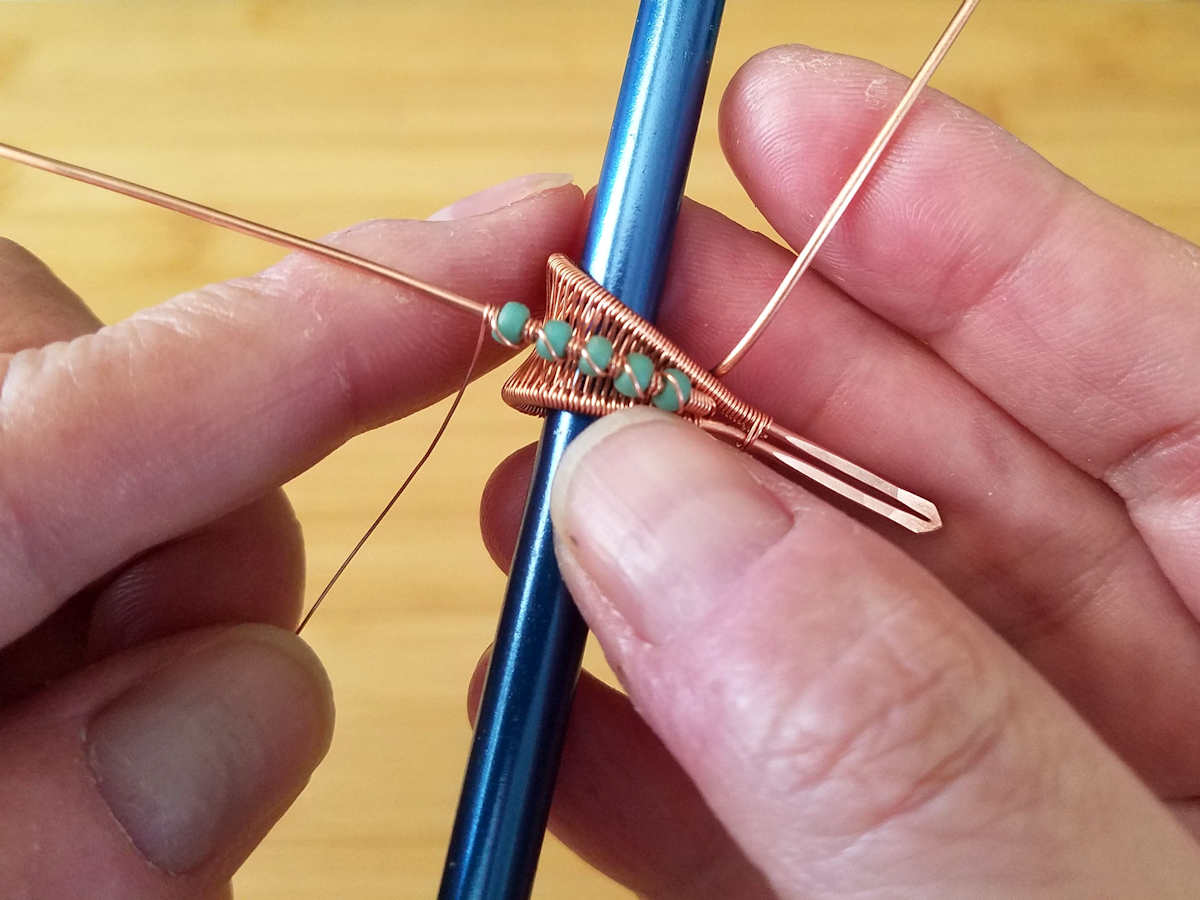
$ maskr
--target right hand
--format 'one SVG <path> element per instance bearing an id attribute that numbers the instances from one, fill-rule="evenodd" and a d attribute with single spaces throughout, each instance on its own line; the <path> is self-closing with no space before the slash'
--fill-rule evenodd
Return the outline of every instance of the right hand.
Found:
<path id="1" fill-rule="evenodd" d="M 1200 363 L 1200 250 L 1094 197 L 989 122 L 941 96 L 926 96 L 800 289 L 729 381 L 741 394 L 791 427 L 938 503 L 946 524 L 940 533 L 915 537 L 864 517 L 866 525 L 680 420 L 645 410 L 615 414 L 590 427 L 570 449 L 555 482 L 552 506 L 559 562 L 570 589 L 629 697 L 585 676 L 580 685 L 553 813 L 554 829 L 583 855 L 643 895 L 658 897 L 1195 897 L 1200 879 L 1200 703 Z M 779 233 L 798 246 L 900 91 L 903 80 L 866 62 L 789 47 L 756 57 L 736 77 L 722 105 L 722 138 L 735 171 Z M 683 213 L 661 323 L 698 360 L 716 360 L 733 344 L 790 263 L 790 253 L 701 207 Z M 503 560 L 511 544 L 527 452 L 507 462 L 484 503 L 488 543 Z"/>

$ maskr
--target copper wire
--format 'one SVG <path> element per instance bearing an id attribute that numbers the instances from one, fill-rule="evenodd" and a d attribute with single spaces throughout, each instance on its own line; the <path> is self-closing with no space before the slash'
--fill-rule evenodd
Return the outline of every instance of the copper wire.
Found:
<path id="1" fill-rule="evenodd" d="M 610 377 L 612 360 L 610 359 L 609 364 L 605 366 L 600 366 L 592 356 L 587 347 L 587 338 L 583 336 L 573 335 L 573 341 L 578 341 L 575 350 L 579 359 L 587 364 L 595 374 L 593 377 Z"/>
<path id="2" fill-rule="evenodd" d="M 382 264 L 335 247 L 288 233 L 236 215 L 213 208 L 110 175 L 59 160 L 0 142 L 0 158 L 71 179 L 173 211 L 225 229 L 263 240 L 282 247 L 318 256 L 416 290 L 453 307 L 482 316 L 486 315 L 487 305 L 434 285 Z"/>
<path id="3" fill-rule="evenodd" d="M 668 387 L 673 391 L 676 401 L 676 406 L 681 409 L 685 406 L 684 399 L 684 392 L 678 376 L 673 371 L 664 371 L 661 376 L 664 383 L 664 387 Z M 656 395 L 657 391 L 652 388 L 651 394 Z"/>
<path id="4" fill-rule="evenodd" d="M 490 304 L 483 312 L 483 318 L 490 332 L 491 338 L 496 342 L 510 349 L 519 349 L 525 345 L 526 341 L 511 341 L 500 331 L 498 321 L 499 307 Z"/>
<path id="5" fill-rule="evenodd" d="M 727 374 L 745 355 L 762 334 L 813 261 L 880 159 L 884 151 L 913 107 L 920 94 L 961 33 L 980 0 L 964 0 L 921 68 L 913 79 L 898 105 L 885 122 L 815 229 L 789 271 L 753 323 L 728 354 L 712 371 L 719 376 Z"/>
<path id="6" fill-rule="evenodd" d="M 528 414 L 543 415 L 549 409 L 561 409 L 596 417 L 651 399 L 668 386 L 682 402 L 683 394 L 678 377 L 664 370 L 675 367 L 692 382 L 691 396 L 678 412 L 706 430 L 760 456 L 764 456 L 915 532 L 940 528 L 940 517 L 933 503 L 915 495 L 776 424 L 770 416 L 735 395 L 711 372 L 700 366 L 655 327 L 628 308 L 560 253 L 549 258 L 547 316 L 526 320 L 520 343 L 507 340 L 499 331 L 497 306 L 475 301 L 354 254 L 112 176 L 1 143 L 0 157 L 147 202 L 227 229 L 336 262 L 416 290 L 480 317 L 480 330 L 467 374 L 436 434 L 408 476 L 343 561 L 302 620 L 297 632 L 304 628 L 337 581 L 433 453 L 456 410 L 477 365 L 487 334 L 509 348 L 539 342 L 553 359 L 531 354 L 507 381 L 501 393 L 508 404 Z M 553 318 L 565 321 L 573 328 L 566 352 L 559 354 L 548 339 L 544 324 Z M 598 335 L 610 339 L 614 353 L 607 367 L 596 366 L 585 345 L 588 338 Z M 648 387 L 641 387 L 628 358 L 635 352 L 648 356 L 656 364 Z M 781 290 L 740 344 L 748 348 L 787 294 Z M 968 0 L 939 44 L 942 56 L 978 0 Z M 865 160 L 838 200 L 844 210 L 875 160 Z M 917 80 L 890 121 L 893 132 L 919 91 Z M 628 376 L 635 396 L 630 398 L 615 390 L 614 373 Z M 585 358 L 599 375 L 584 375 L 577 366 Z M 827 216 L 826 235 L 840 214 L 836 205 Z M 891 134 L 880 135 L 874 157 L 878 157 Z M 792 284 L 807 267 L 796 269 Z"/>
<path id="7" fill-rule="evenodd" d="M 774 422 L 770 422 L 764 430 L 767 440 L 757 437 L 749 440 L 728 424 L 703 419 L 698 426 L 725 441 L 762 458 L 773 461 L 859 505 L 916 533 L 930 532 L 939 529 L 942 523 L 937 507 L 930 501 L 895 485 L 869 471 L 836 455 Z M 782 442 L 792 449 L 784 450 L 772 441 Z"/>
<path id="8" fill-rule="evenodd" d="M 776 423 L 769 415 L 734 395 L 716 376 L 701 367 L 655 327 L 628 308 L 560 253 L 548 259 L 548 300 L 545 320 L 530 320 L 524 329 L 527 341 L 542 333 L 546 319 L 558 319 L 572 325 L 573 337 L 562 360 L 549 360 L 532 353 L 504 384 L 502 396 L 514 409 L 541 416 L 549 409 L 560 409 L 597 417 L 649 400 L 668 384 L 682 397 L 679 381 L 667 368 L 676 368 L 692 381 L 692 395 L 680 413 L 703 429 L 758 456 L 767 458 L 916 533 L 936 530 L 942 523 L 936 505 L 841 457 Z M 614 345 L 610 371 L 629 375 L 636 397 L 628 397 L 616 391 L 611 377 L 586 376 L 577 368 L 586 336 L 605 335 Z M 655 365 L 654 379 L 647 390 L 638 385 L 628 357 L 636 352 L 648 356 Z"/>
<path id="9" fill-rule="evenodd" d="M 525 326 L 525 338 L 534 345 L 538 350 L 547 353 L 553 361 L 560 362 L 568 358 L 566 353 L 559 353 L 550 340 L 545 330 L 545 324 L 547 320 L 538 320 L 531 318 Z"/>
<path id="10" fill-rule="evenodd" d="M 488 330 L 488 319 L 485 315 L 481 320 L 479 332 L 471 358 L 462 382 L 438 428 L 424 452 L 394 493 L 336 570 L 302 619 L 296 630 L 296 634 L 300 634 L 355 557 L 398 501 L 434 452 L 457 410 L 476 370 Z"/>

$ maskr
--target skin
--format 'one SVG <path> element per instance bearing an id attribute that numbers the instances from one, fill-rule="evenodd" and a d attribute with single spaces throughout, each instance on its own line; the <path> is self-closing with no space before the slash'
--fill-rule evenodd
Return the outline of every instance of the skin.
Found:
<path id="1" fill-rule="evenodd" d="M 421 408 L 455 388 L 477 336 L 462 316 L 364 277 L 296 256 L 252 278 L 206 287 L 104 329 L 81 301 L 28 252 L 7 242 L 0 245 L 0 453 L 0 609 L 0 882 L 11 897 L 224 898 L 234 871 L 302 788 L 328 747 L 334 717 L 329 687 L 316 656 L 293 634 L 302 598 L 304 559 L 299 527 L 279 486 L 354 434 Z M 530 186 L 518 184 L 489 216 L 434 222 L 372 222 L 331 237 L 334 242 L 484 300 L 537 299 L 548 253 L 575 248 L 583 197 L 573 186 L 542 191 L 520 203 Z M 498 347 L 488 347 L 485 368 L 503 359 Z"/>
<path id="2" fill-rule="evenodd" d="M 572 447 L 556 480 L 553 511 L 561 569 L 629 698 L 587 677 L 581 683 L 553 820 L 561 837 L 645 897 L 900 897 L 1185 896 L 1195 893 L 1200 721 L 1190 697 L 1200 670 L 1200 562 L 1194 551 L 1200 534 L 1200 250 L 1093 196 L 986 119 L 935 93 L 925 98 L 797 293 L 728 381 L 789 426 L 939 503 L 946 528 L 920 537 L 843 510 L 666 416 L 638 412 L 607 417 Z M 742 68 L 723 98 L 720 135 L 732 168 L 778 232 L 797 247 L 904 86 L 901 78 L 865 62 L 792 46 L 761 54 Z M 716 363 L 739 336 L 789 264 L 788 252 L 695 204 L 684 210 L 660 322 L 698 361 Z M 507 560 L 529 450 L 506 460 L 485 496 L 482 523 L 494 557 Z"/>
<path id="3" fill-rule="evenodd" d="M 1200 712 L 1188 701 L 1200 672 L 1198 533 L 1200 529 L 1199 250 L 1090 194 L 984 119 L 936 94 L 924 98 L 881 168 L 768 334 L 730 377 L 731 386 L 796 429 L 938 502 L 948 527 L 916 538 L 840 509 L 670 417 L 643 411 L 609 417 L 575 443 L 554 485 L 553 506 L 560 564 L 627 694 L 583 676 L 559 782 L 552 827 L 581 854 L 644 897 L 1187 896 L 1200 868 L 1194 833 L 1200 781 Z M 11 243 L 0 247 L 0 666 L 0 880 L 17 896 L 226 897 L 230 875 L 300 790 L 328 746 L 333 706 L 318 661 L 288 630 L 296 620 L 304 571 L 299 529 L 278 486 L 355 433 L 401 417 L 452 390 L 476 336 L 455 314 L 357 275 L 294 257 L 260 275 L 196 291 L 106 328 L 39 261 Z M 757 56 L 735 78 L 722 102 L 721 133 L 732 167 L 778 232 L 797 245 L 903 83 L 867 62 L 786 47 Z M 576 247 L 584 208 L 579 190 L 530 178 L 437 222 L 372 222 L 332 237 L 339 244 L 483 300 L 538 302 L 545 256 Z M 700 361 L 717 361 L 788 266 L 789 252 L 698 205 L 684 207 L 660 321 Z M 484 537 L 497 560 L 508 560 L 530 457 L 525 450 L 505 461 L 483 499 Z"/>

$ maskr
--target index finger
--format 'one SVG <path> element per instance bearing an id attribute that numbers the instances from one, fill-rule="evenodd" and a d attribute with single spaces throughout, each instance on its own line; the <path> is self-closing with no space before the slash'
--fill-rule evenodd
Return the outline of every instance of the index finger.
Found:
<path id="1" fill-rule="evenodd" d="M 936 92 L 924 98 L 814 265 L 863 305 L 928 344 L 957 371 L 1068 460 L 1121 493 L 1178 587 L 1200 583 L 1200 568 L 1180 536 L 1200 528 L 1200 515 L 1189 501 L 1200 488 L 1200 368 L 1194 363 L 1200 339 L 1200 250 L 1095 196 L 991 122 Z M 762 54 L 743 67 L 724 98 L 722 140 L 736 173 L 774 226 L 795 246 L 801 242 L 905 86 L 902 78 L 870 62 L 789 46 Z"/>
<path id="2" fill-rule="evenodd" d="M 258 275 L 193 291 L 92 335 L 9 357 L 0 384 L 0 597 L 0 646 L 21 634 L 68 596 L 134 554 L 213 519 L 292 477 L 351 436 L 436 401 L 459 381 L 478 332 L 478 321 L 387 283 L 296 255 Z M 582 200 L 577 187 L 553 189 L 490 214 L 449 222 L 378 221 L 360 225 L 333 238 L 338 245 L 489 303 L 517 298 L 539 306 L 547 254 L 573 248 Z M 499 348 L 490 347 L 481 362 L 481 371 L 504 358 Z"/>

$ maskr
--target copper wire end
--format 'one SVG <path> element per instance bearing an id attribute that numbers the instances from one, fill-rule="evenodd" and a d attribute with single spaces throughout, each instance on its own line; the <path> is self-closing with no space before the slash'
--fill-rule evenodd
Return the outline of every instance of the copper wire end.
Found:
<path id="1" fill-rule="evenodd" d="M 764 437 L 746 443 L 738 430 L 719 422 L 701 421 L 699 425 L 702 429 L 759 457 L 772 461 L 881 516 L 915 533 L 937 531 L 942 525 L 940 514 L 934 503 L 894 484 L 866 469 L 835 454 L 828 450 L 773 422 L 766 428 Z"/>
<path id="2" fill-rule="evenodd" d="M 281 247 L 314 255 L 419 291 L 452 307 L 464 310 L 478 316 L 487 316 L 487 305 L 434 285 L 382 264 L 332 246 L 308 239 L 229 213 L 191 201 L 111 175 L 85 168 L 11 145 L 0 143 L 0 158 L 133 198 L 232 231 L 263 240 Z"/>
<path id="3" fill-rule="evenodd" d="M 964 0 L 921 68 L 913 79 L 901 100 L 874 138 L 862 158 L 817 226 L 790 269 L 754 322 L 729 353 L 712 371 L 717 377 L 727 374 L 745 355 L 762 334 L 790 294 L 799 280 L 811 266 L 816 256 L 878 162 L 889 143 L 915 104 L 920 94 L 961 33 L 980 0 Z"/>

